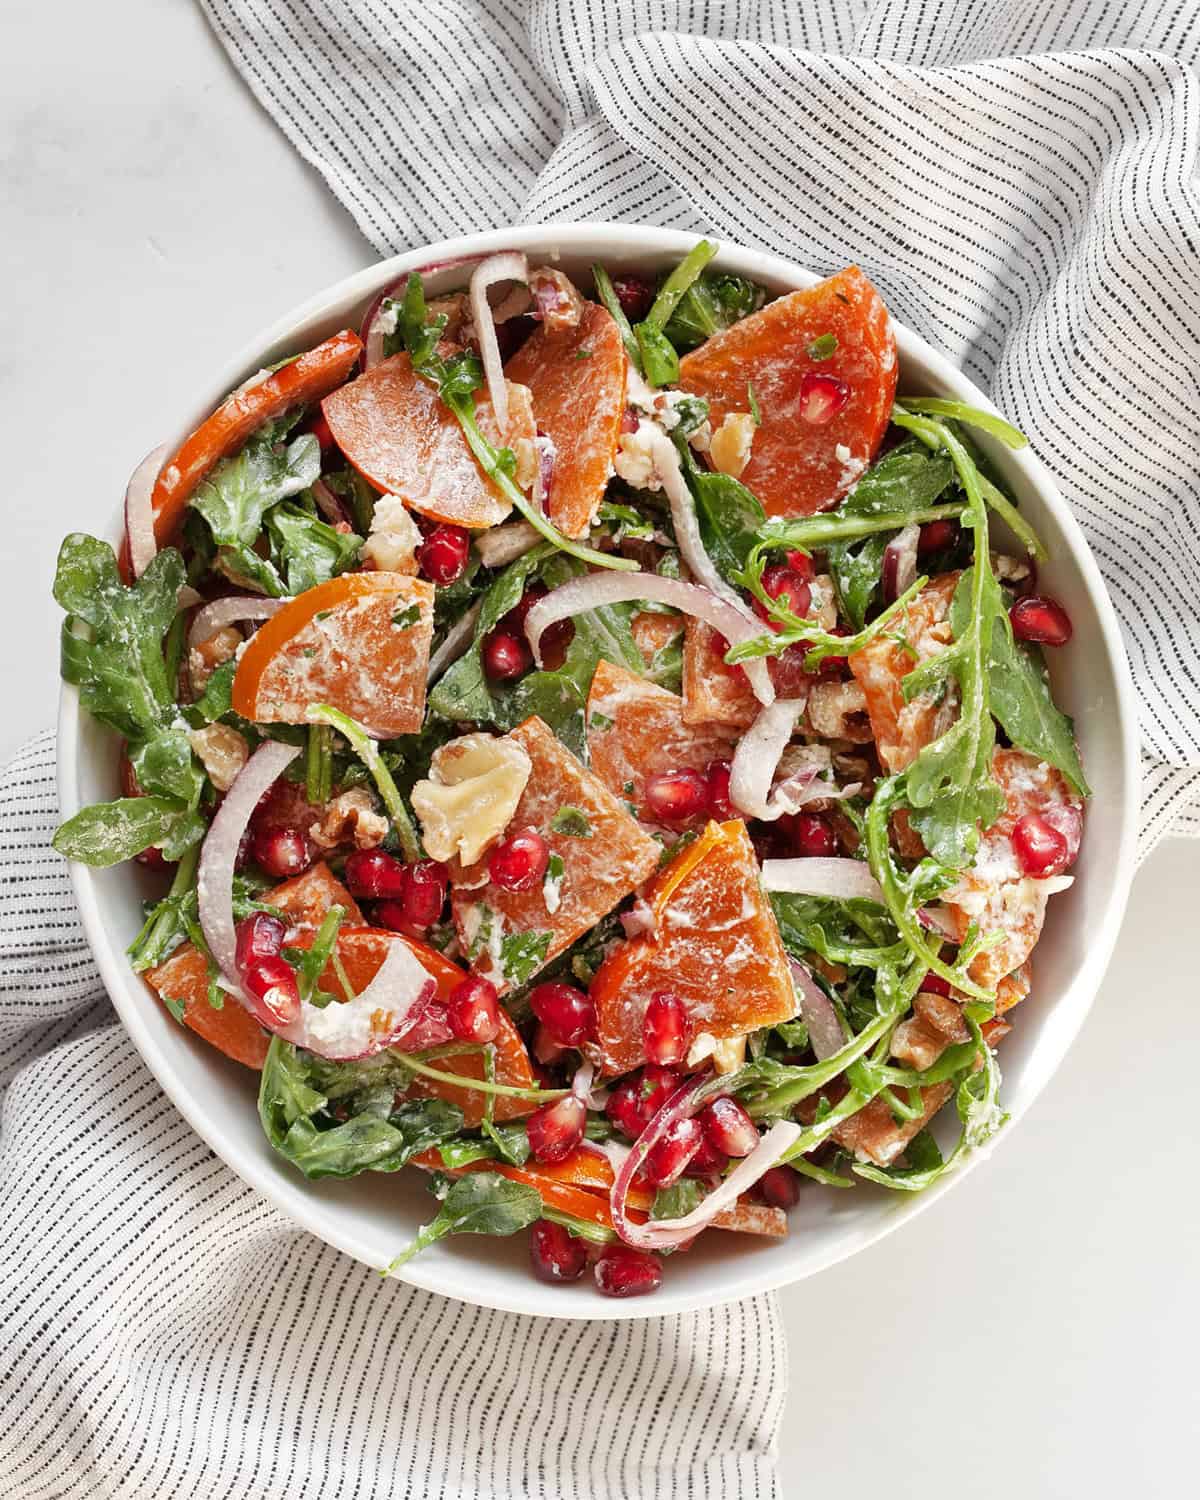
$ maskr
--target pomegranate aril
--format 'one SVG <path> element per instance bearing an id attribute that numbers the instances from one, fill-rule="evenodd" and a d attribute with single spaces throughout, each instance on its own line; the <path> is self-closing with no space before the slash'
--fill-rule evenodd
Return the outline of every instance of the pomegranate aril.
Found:
<path id="1" fill-rule="evenodd" d="M 458 1040 L 481 1044 L 493 1041 L 499 1032 L 501 1026 L 496 987 L 485 978 L 472 975 L 459 982 L 451 992 L 445 1003 L 447 1022 L 454 1036 Z"/>
<path id="2" fill-rule="evenodd" d="M 650 1183 L 657 1188 L 668 1187 L 681 1176 L 698 1149 L 703 1138 L 702 1127 L 696 1118 L 684 1118 L 674 1122 L 648 1154 L 643 1165 L 643 1170 Z"/>
<path id="3" fill-rule="evenodd" d="M 787 569 L 805 582 L 811 582 L 815 574 L 814 564 L 811 556 L 803 551 L 791 550 L 786 553 Z"/>
<path id="4" fill-rule="evenodd" d="M 639 1085 L 645 1124 L 650 1120 L 682 1082 L 682 1076 L 672 1067 L 650 1063 L 643 1067 L 639 1076 Z"/>
<path id="5" fill-rule="evenodd" d="M 930 971 L 926 973 L 921 985 L 921 992 L 934 993 L 949 998 L 951 994 L 951 987 L 948 981 L 941 976 Z"/>
<path id="6" fill-rule="evenodd" d="M 1025 875 L 1039 878 L 1059 874 L 1067 867 L 1070 857 L 1067 839 L 1040 814 L 1030 813 L 1021 817 L 1014 826 L 1011 837 L 1018 863 Z"/>
<path id="7" fill-rule="evenodd" d="M 681 823 L 704 813 L 707 807 L 708 787 L 705 776 L 698 771 L 685 769 L 651 775 L 645 782 L 644 795 L 647 816 L 650 820 L 665 823 Z"/>
<path id="8" fill-rule="evenodd" d="M 752 1119 L 737 1101 L 729 1097 L 720 1097 L 712 1102 L 701 1114 L 699 1118 L 706 1139 L 712 1147 L 730 1157 L 745 1157 L 759 1144 L 759 1133 Z"/>
<path id="9" fill-rule="evenodd" d="M 283 920 L 268 913 L 256 912 L 236 925 L 235 962 L 240 973 L 260 958 L 277 956 L 281 951 L 286 930 Z"/>
<path id="10" fill-rule="evenodd" d="M 730 797 L 731 764 L 727 761 L 712 761 L 704 772 L 707 787 L 708 815 L 718 821 L 727 821 L 739 816 L 733 808 Z"/>
<path id="11" fill-rule="evenodd" d="M 265 955 L 254 960 L 242 973 L 242 986 L 247 995 L 251 1012 L 265 1025 L 269 1027 L 286 1024 L 295 1019 L 300 1010 L 300 1000 L 296 973 L 282 957 L 277 955 Z"/>
<path id="12" fill-rule="evenodd" d="M 548 586 L 536 581 L 527 587 L 518 603 L 503 616 L 498 629 L 519 636 L 524 635 L 526 617 L 534 604 L 548 593 Z"/>
<path id="13" fill-rule="evenodd" d="M 611 1090 L 605 1103 L 605 1112 L 609 1120 L 630 1140 L 636 1139 L 646 1123 L 643 1113 L 643 1101 L 639 1081 L 628 1077 Z M 535 1039 L 535 1053 L 538 1044 Z"/>
<path id="14" fill-rule="evenodd" d="M 637 275 L 620 275 L 612 279 L 613 289 L 622 310 L 631 323 L 644 320 L 654 302 L 655 294 L 654 287 L 647 278 Z"/>
<path id="15" fill-rule="evenodd" d="M 536 1028 L 532 1044 L 533 1057 L 545 1067 L 553 1067 L 559 1064 L 572 1050 L 556 1040 L 540 1021 Z"/>
<path id="16" fill-rule="evenodd" d="M 538 1220 L 533 1224 L 530 1234 L 530 1254 L 532 1270 L 541 1281 L 552 1283 L 562 1283 L 577 1280 L 587 1265 L 587 1246 L 585 1241 L 573 1235 L 562 1225 L 546 1220 Z"/>
<path id="17" fill-rule="evenodd" d="M 925 556 L 948 549 L 956 543 L 960 530 L 958 523 L 952 520 L 946 519 L 927 523 L 921 526 L 918 543 L 918 556 Z"/>
<path id="18" fill-rule="evenodd" d="M 759 1194 L 768 1205 L 785 1210 L 794 1207 L 799 1198 L 800 1186 L 798 1174 L 785 1166 L 775 1166 L 768 1169 L 759 1180 L 757 1186 Z"/>
<path id="19" fill-rule="evenodd" d="M 790 817 L 787 829 L 794 852 L 802 857 L 833 857 L 837 851 L 837 841 L 832 825 L 819 813 L 799 812 Z"/>
<path id="20" fill-rule="evenodd" d="M 345 882 L 353 895 L 360 898 L 377 900 L 402 898 L 405 884 L 405 868 L 401 861 L 381 850 L 354 851 L 347 857 L 344 873 Z"/>
<path id="21" fill-rule="evenodd" d="M 809 370 L 802 379 L 800 389 L 800 405 L 799 414 L 804 421 L 812 425 L 824 425 L 831 421 L 846 405 L 849 399 L 850 389 L 846 382 L 835 376 Z"/>
<path id="22" fill-rule="evenodd" d="M 465 572 L 470 549 L 470 534 L 460 527 L 443 525 L 431 531 L 417 552 L 417 558 L 426 577 L 436 584 L 445 586 L 454 582 Z"/>
<path id="23" fill-rule="evenodd" d="M 595 1013 L 594 1005 L 589 995 L 573 986 L 558 982 L 545 982 L 534 987 L 529 996 L 531 1009 L 553 1038 L 563 1045 L 578 1047 L 594 1035 Z"/>
<path id="24" fill-rule="evenodd" d="M 486 637 L 482 649 L 482 661 L 486 676 L 493 681 L 509 681 L 521 676 L 532 666 L 533 660 L 529 646 L 522 636 L 502 631 L 494 631 Z"/>
<path id="25" fill-rule="evenodd" d="M 418 935 L 407 917 L 403 901 L 390 899 L 377 902 L 371 910 L 371 920 L 373 925 L 412 936 Z"/>
<path id="26" fill-rule="evenodd" d="M 531 1152 L 540 1163 L 552 1164 L 563 1161 L 582 1141 L 586 1124 L 587 1110 L 583 1100 L 570 1093 L 561 1099 L 541 1107 L 527 1119 L 526 1126 Z"/>
<path id="27" fill-rule="evenodd" d="M 1073 628 L 1066 610 L 1056 601 L 1044 596 L 1031 595 L 1017 600 L 1010 610 L 1009 615 L 1014 636 L 1022 641 L 1057 647 L 1064 645 L 1071 639 Z"/>
<path id="28" fill-rule="evenodd" d="M 427 928 L 439 919 L 446 899 L 447 889 L 447 874 L 445 866 L 433 860 L 424 860 L 405 866 L 405 876 L 401 902 L 406 919 L 417 928 Z"/>
<path id="29" fill-rule="evenodd" d="M 646 1056 L 651 1063 L 668 1066 L 681 1063 L 685 1058 L 691 1038 L 691 1025 L 685 1005 L 678 995 L 667 991 L 658 991 L 653 994 L 647 1004 L 643 1018 L 643 1043 Z"/>
<path id="30" fill-rule="evenodd" d="M 623 1297 L 647 1294 L 657 1290 L 662 1280 L 661 1262 L 655 1257 L 622 1244 L 607 1246 L 594 1264 L 594 1276 L 598 1290 L 606 1296 Z"/>
<path id="31" fill-rule="evenodd" d="M 267 874 L 279 879 L 286 879 L 304 872 L 313 863 L 309 840 L 299 831 L 290 829 L 266 829 L 251 835 L 250 855 Z"/>
<path id="32" fill-rule="evenodd" d="M 513 892 L 532 890 L 540 883 L 547 870 L 550 852 L 547 843 L 536 830 L 529 828 L 518 832 L 497 845 L 489 858 L 488 869 L 490 880 L 502 889 Z"/>
<path id="33" fill-rule="evenodd" d="M 172 867 L 165 858 L 161 849 L 155 846 L 150 846 L 134 856 L 135 861 L 149 869 L 158 872 L 164 872 Z"/>
<path id="34" fill-rule="evenodd" d="M 691 1178 L 708 1178 L 722 1175 L 728 1164 L 728 1157 L 711 1144 L 708 1137 L 704 1135 L 698 1148 L 684 1171 L 684 1175 Z"/>
<path id="35" fill-rule="evenodd" d="M 802 617 L 806 616 L 811 604 L 811 590 L 807 579 L 787 566 L 777 565 L 765 570 L 761 580 L 763 591 L 772 599 L 795 615 Z M 754 602 L 756 610 L 763 619 L 771 618 L 765 605 L 757 598 Z"/>

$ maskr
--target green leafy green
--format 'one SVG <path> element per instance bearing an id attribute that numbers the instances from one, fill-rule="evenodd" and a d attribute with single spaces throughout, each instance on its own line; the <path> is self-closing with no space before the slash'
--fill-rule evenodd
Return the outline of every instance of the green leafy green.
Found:
<path id="1" fill-rule="evenodd" d="M 96 867 L 107 867 L 130 858 L 151 846 L 161 848 L 166 860 L 175 860 L 202 837 L 207 825 L 202 815 L 171 799 L 147 796 L 138 798 L 124 798 L 83 808 L 59 827 L 51 841 L 56 851 L 68 858 Z"/>
<path id="2" fill-rule="evenodd" d="M 1019 430 L 996 413 L 988 412 L 959 401 L 939 398 L 906 397 L 902 404 L 907 411 L 960 422 L 987 432 L 1010 448 L 1019 449 L 1028 446 L 1028 440 Z"/>
<path id="3" fill-rule="evenodd" d="M 663 282 L 646 317 L 634 330 L 641 357 L 642 369 L 648 382 L 656 386 L 672 384 L 679 380 L 679 361 L 675 346 L 664 331 L 685 295 L 696 281 L 705 266 L 717 252 L 718 246 L 706 240 L 700 240 Z"/>
<path id="4" fill-rule="evenodd" d="M 309 720 L 314 723 L 328 725 L 348 741 L 371 775 L 391 820 L 406 860 L 411 862 L 421 858 L 421 846 L 409 812 L 385 762 L 378 745 L 356 721 L 341 711 L 328 705 L 312 705 L 308 711 Z"/>
<path id="5" fill-rule="evenodd" d="M 683 1177 L 667 1188 L 661 1188 L 656 1191 L 650 1214 L 651 1220 L 668 1220 L 684 1217 L 698 1207 L 705 1195 L 702 1185 L 697 1180 Z"/>
<path id="6" fill-rule="evenodd" d="M 184 708 L 189 722 L 198 727 L 217 721 L 231 712 L 232 683 L 238 666 L 238 661 L 234 658 L 219 665 L 210 676 L 199 699 Z"/>
<path id="7" fill-rule="evenodd" d="M 423 1250 L 445 1236 L 457 1233 L 476 1233 L 497 1236 L 508 1236 L 531 1224 L 542 1215 L 542 1199 L 536 1189 L 491 1172 L 471 1172 L 450 1185 L 439 1212 L 430 1224 L 422 1227 L 414 1241 L 384 1269 L 384 1274 L 391 1274 Z"/>
<path id="8" fill-rule="evenodd" d="M 641 372 L 641 355 L 636 336 L 621 305 L 607 271 L 602 265 L 598 264 L 592 266 L 593 279 L 599 299 L 618 327 L 627 355 L 636 368 Z"/>
<path id="9" fill-rule="evenodd" d="M 327 581 L 347 568 L 357 556 L 363 539 L 356 534 L 341 533 L 301 505 L 283 502 L 270 510 L 265 519 L 265 528 L 271 544 L 271 560 L 284 579 L 287 593 L 296 595 Z"/>
<path id="10" fill-rule="evenodd" d="M 697 464 L 686 439 L 677 436 L 676 442 L 683 470 L 695 503 L 702 539 L 706 550 L 726 581 L 738 582 L 766 521 L 762 506 L 753 493 L 732 476 L 703 469 Z"/>
<path id="11" fill-rule="evenodd" d="M 524 984 L 544 963 L 553 935 L 550 931 L 529 930 L 505 934 L 501 940 L 500 949 L 500 966 L 506 980 L 513 985 Z"/>
<path id="12" fill-rule="evenodd" d="M 691 285 L 679 300 L 664 329 L 666 337 L 678 352 L 683 353 L 700 345 L 713 335 L 726 329 L 758 309 L 766 298 L 763 288 L 748 280 L 729 273 L 705 271 Z"/>

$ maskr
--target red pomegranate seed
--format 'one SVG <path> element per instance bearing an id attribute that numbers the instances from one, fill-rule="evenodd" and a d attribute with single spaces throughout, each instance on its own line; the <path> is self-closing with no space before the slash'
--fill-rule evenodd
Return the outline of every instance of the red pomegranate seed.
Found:
<path id="1" fill-rule="evenodd" d="M 644 1127 L 643 1104 L 639 1081 L 633 1078 L 626 1078 L 610 1092 L 605 1104 L 605 1112 L 609 1120 L 629 1139 L 635 1139 Z"/>
<path id="2" fill-rule="evenodd" d="M 418 928 L 427 928 L 438 920 L 442 912 L 447 892 L 447 874 L 445 866 L 433 860 L 422 860 L 406 866 L 403 892 L 400 899 L 407 920 Z"/>
<path id="3" fill-rule="evenodd" d="M 812 425 L 826 425 L 848 404 L 850 389 L 846 382 L 833 375 L 809 370 L 803 377 L 800 388 L 800 417 Z"/>
<path id="4" fill-rule="evenodd" d="M 651 1063 L 667 1066 L 681 1063 L 686 1055 L 690 1041 L 691 1025 L 685 1005 L 678 995 L 667 991 L 658 991 L 651 996 L 643 1015 L 643 1040 L 646 1056 Z"/>
<path id="5" fill-rule="evenodd" d="M 833 828 L 826 818 L 819 814 L 802 811 L 791 816 L 788 823 L 788 831 L 796 855 L 807 857 L 831 857 L 837 853 L 837 843 Z"/>
<path id="6" fill-rule="evenodd" d="M 960 529 L 958 523 L 949 519 L 928 522 L 921 526 L 918 544 L 918 556 L 924 556 L 948 549 L 956 543 Z"/>
<path id="7" fill-rule="evenodd" d="M 623 1244 L 615 1244 L 606 1247 L 594 1264 L 594 1276 L 598 1290 L 606 1296 L 625 1297 L 648 1294 L 658 1289 L 662 1279 L 661 1262 L 653 1256 Z"/>
<path id="8" fill-rule="evenodd" d="M 295 829 L 266 829 L 252 835 L 250 845 L 251 856 L 267 874 L 279 879 L 285 879 L 299 874 L 308 869 L 312 862 L 312 855 L 307 837 Z"/>
<path id="9" fill-rule="evenodd" d="M 651 1185 L 658 1188 L 670 1186 L 683 1172 L 696 1153 L 703 1138 L 703 1131 L 698 1119 L 684 1118 L 674 1122 L 647 1155 L 643 1170 Z"/>
<path id="10" fill-rule="evenodd" d="M 773 1166 L 759 1180 L 757 1186 L 760 1195 L 767 1204 L 786 1210 L 794 1207 L 799 1198 L 800 1187 L 798 1174 L 785 1166 Z"/>
<path id="11" fill-rule="evenodd" d="M 562 1161 L 578 1146 L 584 1135 L 587 1111 L 583 1100 L 571 1093 L 558 1100 L 543 1106 L 527 1119 L 526 1125 L 531 1151 L 539 1162 L 550 1164 Z"/>
<path id="12" fill-rule="evenodd" d="M 527 828 L 501 841 L 494 849 L 489 859 L 488 870 L 491 881 L 504 890 L 518 892 L 531 890 L 540 883 L 547 870 L 550 852 L 545 840 L 535 829 Z"/>
<path id="13" fill-rule="evenodd" d="M 812 558 L 809 554 L 798 550 L 791 550 L 786 553 L 787 568 L 798 577 L 806 582 L 810 582 L 816 574 Z"/>
<path id="14" fill-rule="evenodd" d="M 737 1101 L 729 1097 L 719 1097 L 700 1113 L 700 1121 L 706 1140 L 717 1150 L 731 1157 L 744 1157 L 754 1150 L 760 1141 L 758 1131 L 752 1119 Z"/>
<path id="15" fill-rule="evenodd" d="M 947 997 L 951 996 L 951 987 L 948 981 L 941 976 L 929 971 L 923 980 L 921 986 L 923 992 L 933 993 Z"/>
<path id="16" fill-rule="evenodd" d="M 1045 596 L 1033 595 L 1016 600 L 1009 613 L 1014 635 L 1019 640 L 1057 647 L 1064 645 L 1070 640 L 1073 632 L 1071 621 L 1065 609 L 1056 601 Z"/>
<path id="17" fill-rule="evenodd" d="M 734 809 L 730 800 L 730 791 L 731 766 L 729 761 L 720 760 L 711 762 L 706 769 L 705 774 L 707 789 L 709 816 L 719 821 L 727 821 L 739 816 Z"/>
<path id="18" fill-rule="evenodd" d="M 375 904 L 370 915 L 373 925 L 403 933 L 409 936 L 419 936 L 408 919 L 402 900 L 382 900 Z"/>
<path id="19" fill-rule="evenodd" d="M 439 585 L 447 585 L 456 581 L 464 572 L 467 564 L 470 546 L 470 534 L 459 526 L 440 525 L 431 531 L 417 552 L 419 563 L 427 578 Z"/>
<path id="20" fill-rule="evenodd" d="M 534 604 L 548 593 L 548 587 L 539 581 L 535 581 L 528 586 L 517 604 L 504 615 L 500 622 L 500 629 L 520 636 L 524 635 L 526 617 Z"/>
<path id="21" fill-rule="evenodd" d="M 647 1123 L 679 1086 L 682 1081 L 681 1075 L 671 1067 L 655 1064 L 648 1064 L 642 1069 L 639 1079 L 639 1087 L 642 1101 L 643 1123 Z"/>
<path id="22" fill-rule="evenodd" d="M 309 423 L 309 430 L 317 439 L 321 453 L 325 455 L 334 445 L 334 439 L 330 428 L 322 413 L 318 410 Z"/>
<path id="23" fill-rule="evenodd" d="M 1021 817 L 1013 827 L 1012 840 L 1018 863 L 1026 876 L 1043 877 L 1062 873 L 1069 862 L 1069 850 L 1067 839 L 1040 814 L 1030 813 Z"/>
<path id="24" fill-rule="evenodd" d="M 257 912 L 237 924 L 235 958 L 239 973 L 261 958 L 278 956 L 281 950 L 286 930 L 284 923 L 278 918 L 267 913 Z"/>
<path id="25" fill-rule="evenodd" d="M 447 1022 L 456 1040 L 483 1044 L 493 1041 L 498 1034 L 501 1026 L 496 987 L 484 977 L 471 975 L 459 982 L 447 997 L 446 1004 Z"/>
<path id="26" fill-rule="evenodd" d="M 300 1010 L 300 1000 L 296 974 L 290 965 L 279 955 L 265 955 L 258 958 L 242 972 L 243 987 L 249 998 L 251 1011 L 267 1026 L 285 1025 L 296 1018 Z"/>
<path id="27" fill-rule="evenodd" d="M 652 283 L 645 277 L 633 274 L 615 276 L 612 280 L 613 289 L 622 310 L 630 322 L 639 322 L 645 318 L 654 302 L 655 292 Z"/>
<path id="28" fill-rule="evenodd" d="M 684 769 L 650 776 L 645 782 L 644 796 L 648 819 L 663 823 L 680 823 L 704 813 L 708 803 L 708 785 L 704 775 L 696 770 Z"/>
<path id="29" fill-rule="evenodd" d="M 622 414 L 619 431 L 626 434 L 636 432 L 640 423 L 639 415 L 633 407 L 627 406 Z"/>
<path id="30" fill-rule="evenodd" d="M 715 1148 L 706 1135 L 702 1139 L 699 1147 L 684 1171 L 685 1176 L 695 1178 L 705 1178 L 716 1177 L 723 1173 L 728 1164 L 727 1156 Z"/>
<path id="31" fill-rule="evenodd" d="M 558 1065 L 571 1049 L 558 1042 L 540 1021 L 535 1030 L 532 1046 L 533 1054 L 538 1063 L 548 1068 Z"/>
<path id="32" fill-rule="evenodd" d="M 538 1220 L 533 1224 L 530 1234 L 530 1256 L 533 1274 L 544 1282 L 559 1283 L 574 1281 L 583 1273 L 587 1263 L 587 1246 L 584 1240 L 573 1235 L 562 1225 L 546 1220 Z"/>
<path id="33" fill-rule="evenodd" d="M 806 615 L 811 603 L 811 589 L 805 578 L 787 566 L 777 565 L 764 571 L 761 581 L 763 589 L 766 594 L 796 615 L 802 617 Z M 754 599 L 754 608 L 760 617 L 773 623 L 768 610 L 761 600 Z"/>
<path id="34" fill-rule="evenodd" d="M 400 861 L 380 849 L 352 852 L 346 860 L 344 876 L 347 885 L 353 895 L 366 899 L 402 899 L 405 881 L 405 867 Z"/>
<path id="35" fill-rule="evenodd" d="M 160 848 L 154 846 L 150 846 L 133 857 L 135 861 L 149 869 L 158 872 L 164 872 L 173 866 L 166 860 Z"/>
<path id="36" fill-rule="evenodd" d="M 553 981 L 539 984 L 530 992 L 529 1001 L 534 1014 L 556 1040 L 565 1046 L 579 1046 L 594 1035 L 595 1013 L 594 1005 L 589 995 L 571 985 Z"/>
<path id="37" fill-rule="evenodd" d="M 485 638 L 482 650 L 483 667 L 488 678 L 495 681 L 508 681 L 520 677 L 532 666 L 533 659 L 528 643 L 521 637 L 504 631 L 494 631 Z"/>

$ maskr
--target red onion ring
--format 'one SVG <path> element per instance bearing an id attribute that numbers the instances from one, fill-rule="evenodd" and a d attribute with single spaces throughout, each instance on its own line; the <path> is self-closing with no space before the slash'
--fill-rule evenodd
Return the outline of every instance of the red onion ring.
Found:
<path id="1" fill-rule="evenodd" d="M 226 596 L 210 602 L 197 611 L 190 624 L 187 638 L 188 648 L 192 650 L 227 624 L 240 620 L 266 620 L 292 601 L 288 599 L 274 599 L 255 596 Z"/>
<path id="2" fill-rule="evenodd" d="M 886 905 L 882 890 L 865 862 L 849 858 L 800 857 L 787 859 L 766 859 L 761 867 L 764 888 L 770 892 L 814 895 L 840 899 L 868 899 Z"/>
<path id="3" fill-rule="evenodd" d="M 920 527 L 914 523 L 906 526 L 887 543 L 882 559 L 881 578 L 884 603 L 891 603 L 901 596 L 916 580 Z"/>
<path id="4" fill-rule="evenodd" d="M 522 252 L 510 251 L 488 256 L 477 265 L 471 276 L 469 287 L 469 302 L 488 392 L 502 443 L 507 440 L 509 422 L 509 399 L 492 311 L 487 294 L 490 286 L 505 282 L 526 282 L 529 276 L 527 259 Z"/>
<path id="5" fill-rule="evenodd" d="M 212 957 L 219 969 L 224 986 L 237 998 L 245 1003 L 236 965 L 236 936 L 233 912 L 232 883 L 241 839 L 259 802 L 299 752 L 299 748 L 270 740 L 264 742 L 247 761 L 226 793 L 202 845 L 197 878 L 198 909 L 201 926 Z"/>
<path id="6" fill-rule="evenodd" d="M 400 1041 L 413 1025 L 416 1013 L 436 992 L 435 982 L 405 942 L 398 937 L 391 942 L 383 963 L 368 985 L 352 999 L 319 1007 L 303 1001 L 299 1016 L 286 1025 L 269 1028 L 288 1041 L 329 1060 L 348 1061 L 375 1055 Z"/>
<path id="7" fill-rule="evenodd" d="M 125 526 L 129 550 L 130 567 L 134 578 L 140 577 L 156 554 L 158 549 L 151 497 L 168 450 L 167 445 L 163 443 L 150 452 L 137 466 L 127 484 L 124 503 Z"/>
<path id="8" fill-rule="evenodd" d="M 319 509 L 329 522 L 335 526 L 341 523 L 349 524 L 349 517 L 340 497 L 328 486 L 324 479 L 318 478 L 312 485 L 313 498 Z"/>
<path id="9" fill-rule="evenodd" d="M 686 1080 L 661 1107 L 642 1132 L 618 1170 L 610 1193 L 610 1209 L 614 1227 L 622 1240 L 638 1249 L 661 1250 L 674 1248 L 692 1238 L 725 1208 L 730 1206 L 773 1165 L 781 1154 L 802 1134 L 802 1127 L 792 1121 L 777 1121 L 761 1139 L 758 1146 L 690 1213 L 674 1220 L 648 1220 L 642 1224 L 635 1223 L 626 1214 L 626 1199 L 634 1176 L 654 1146 L 678 1120 L 690 1117 L 706 1100 L 708 1094 L 715 1092 L 711 1077 L 702 1074 Z"/>
<path id="10" fill-rule="evenodd" d="M 541 598 L 528 612 L 525 624 L 527 638 L 536 661 L 541 665 L 539 645 L 543 632 L 556 622 L 597 606 L 643 600 L 666 604 L 705 621 L 734 645 L 761 636 L 760 622 L 701 585 L 638 571 L 633 573 L 597 572 L 573 579 Z M 775 695 L 763 659 L 746 662 L 747 675 L 761 702 L 771 703 Z"/>
<path id="11" fill-rule="evenodd" d="M 527 521 L 521 520 L 506 523 L 483 532 L 474 541 L 482 563 L 489 568 L 504 567 L 526 553 L 541 540 L 540 533 Z"/>
<path id="12" fill-rule="evenodd" d="M 796 810 L 808 799 L 803 793 L 816 776 L 815 768 L 790 778 L 771 795 L 771 787 L 781 758 L 795 730 L 797 722 L 805 707 L 805 698 L 778 699 L 761 709 L 750 727 L 738 742 L 730 767 L 729 797 L 734 806 L 748 817 L 771 821 Z"/>
<path id="13" fill-rule="evenodd" d="M 380 362 L 385 356 L 383 350 L 384 341 L 388 334 L 394 331 L 394 322 L 390 328 L 380 316 L 385 300 L 401 298 L 410 275 L 415 274 L 423 279 L 444 270 L 477 262 L 481 257 L 477 255 L 469 255 L 431 263 L 407 273 L 389 284 L 378 293 L 369 306 L 363 320 L 360 334 L 364 347 L 361 363 L 364 372 Z"/>
<path id="14" fill-rule="evenodd" d="M 824 1060 L 834 1055 L 846 1045 L 847 1039 L 836 1011 L 829 997 L 816 981 L 806 966 L 798 960 L 789 957 L 789 965 L 800 1008 L 800 1014 L 808 1029 L 810 1041 L 817 1059 Z"/>

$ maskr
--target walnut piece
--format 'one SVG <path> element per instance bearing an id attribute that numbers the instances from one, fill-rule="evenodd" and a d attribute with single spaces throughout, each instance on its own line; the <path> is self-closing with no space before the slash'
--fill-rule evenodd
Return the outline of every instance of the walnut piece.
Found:
<path id="1" fill-rule="evenodd" d="M 214 723 L 200 729 L 190 731 L 188 737 L 191 747 L 203 764 L 214 787 L 219 791 L 227 791 L 248 759 L 249 747 L 244 737 L 235 729 L 219 723 Z"/>
<path id="2" fill-rule="evenodd" d="M 324 849 L 331 849 L 340 844 L 352 842 L 359 849 L 377 848 L 387 835 L 389 825 L 386 817 L 378 811 L 374 797 L 365 787 L 352 787 L 332 799 L 323 810 L 321 818 L 310 826 L 309 834 L 315 844 Z"/>
<path id="3" fill-rule="evenodd" d="M 511 739 L 472 732 L 442 745 L 432 757 L 429 779 L 416 782 L 410 800 L 421 822 L 425 848 L 430 857 L 443 862 L 457 854 L 464 865 L 471 865 L 504 833 L 528 782 L 532 767 L 526 751 Z"/>
<path id="4" fill-rule="evenodd" d="M 719 427 L 712 433 L 708 452 L 714 467 L 720 472 L 736 478 L 741 475 L 749 460 L 756 426 L 753 416 L 749 413 L 728 412 Z"/>
<path id="5" fill-rule="evenodd" d="M 866 710 L 866 699 L 862 687 L 855 681 L 841 682 L 820 682 L 813 689 L 808 697 L 807 711 L 809 723 L 813 730 L 824 738 L 864 744 L 871 741 L 872 733 Z"/>
<path id="6" fill-rule="evenodd" d="M 188 652 L 188 673 L 193 692 L 197 697 L 201 694 L 216 668 L 235 656 L 244 639 L 234 626 L 230 625 L 221 628 Z"/>

